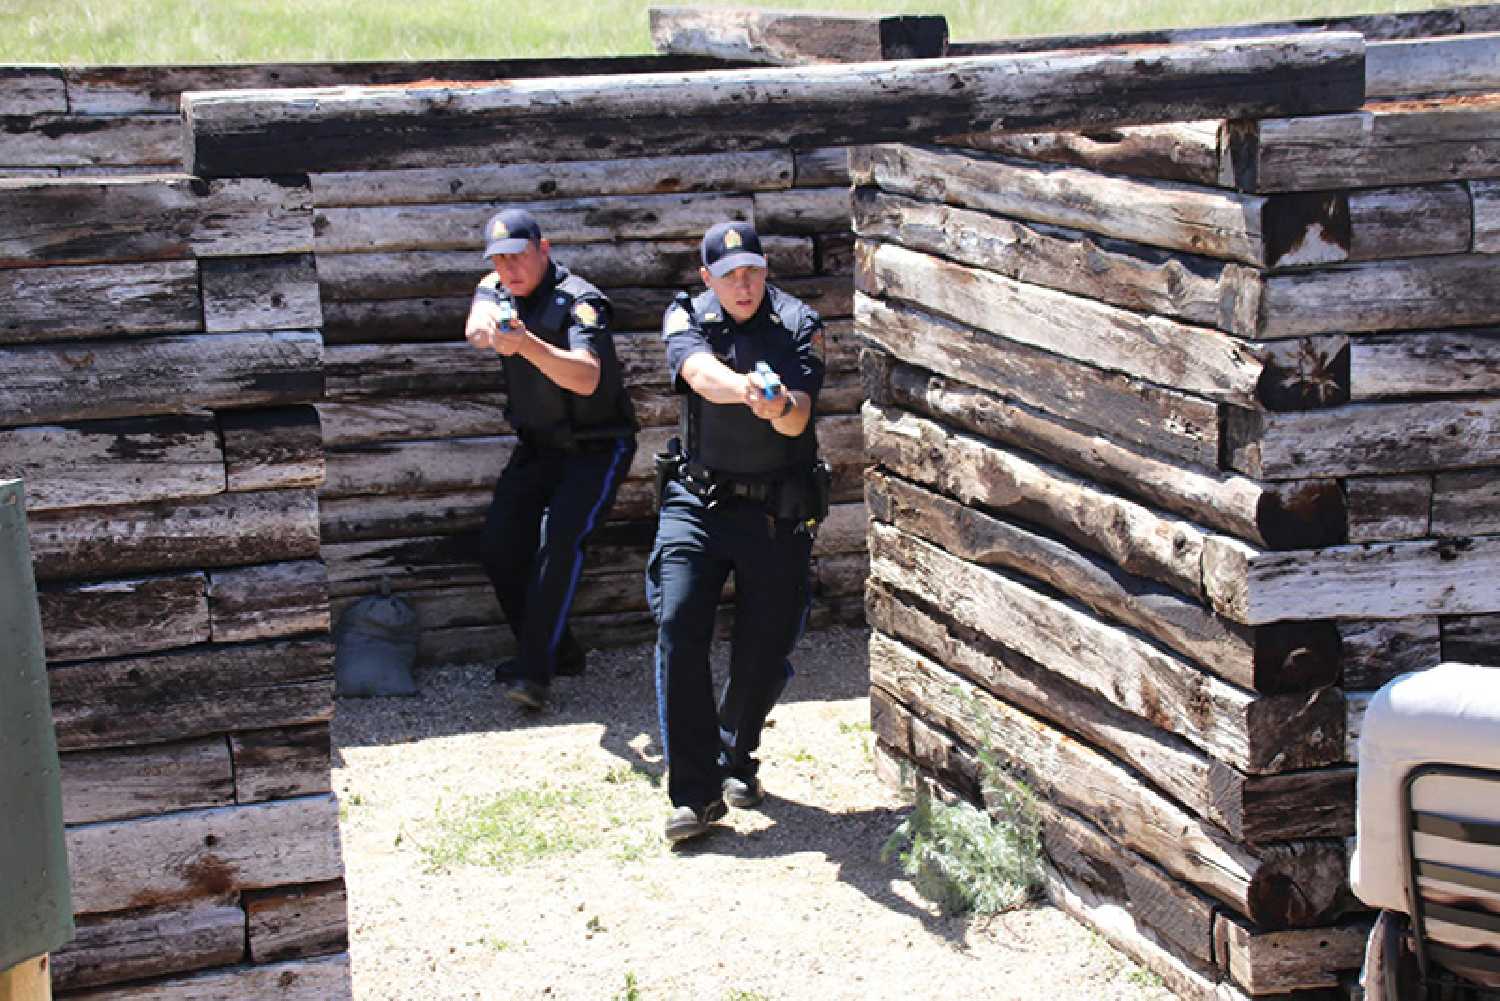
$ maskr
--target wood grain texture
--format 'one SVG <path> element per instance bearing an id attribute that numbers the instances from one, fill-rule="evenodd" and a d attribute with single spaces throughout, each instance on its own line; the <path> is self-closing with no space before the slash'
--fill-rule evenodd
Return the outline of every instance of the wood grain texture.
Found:
<path id="1" fill-rule="evenodd" d="M 316 559 L 213 571 L 208 574 L 208 609 L 213 640 L 220 643 L 249 641 L 323 632 L 330 628 L 326 571 L 321 561 Z"/>
<path id="2" fill-rule="evenodd" d="M 1353 543 L 1418 539 L 1428 535 L 1434 498 L 1433 477 L 1426 475 L 1380 477 L 1352 477 L 1344 481 L 1348 509 L 1349 541 Z"/>
<path id="3" fill-rule="evenodd" d="M 243 966 L 140 986 L 121 987 L 87 991 L 72 996 L 72 1001 L 223 1001 L 251 997 L 268 1001 L 353 1001 L 349 956 L 344 954 L 256 966 Z"/>
<path id="4" fill-rule="evenodd" d="M 208 180 L 178 174 L 140 178 L 0 180 L 0 201 L 11 224 L 0 240 L 0 267 L 41 264 L 81 263 L 303 253 L 313 250 L 311 196 L 305 180 L 256 178 Z"/>
<path id="5" fill-rule="evenodd" d="M 791 186 L 795 173 L 793 153 L 787 149 L 735 153 L 648 157 L 610 161 L 593 159 L 545 164 L 514 163 L 382 171 L 323 172 L 309 174 L 317 208 L 364 205 L 407 205 L 439 203 L 561 199 L 618 195 L 773 190 Z M 847 172 L 841 182 L 829 175 L 826 184 L 847 183 Z"/>
<path id="6" fill-rule="evenodd" d="M 1269 339 L 1315 334 L 1437 329 L 1452 326 L 1493 324 L 1500 311 L 1500 293 L 1489 280 L 1494 268 L 1493 257 L 1482 254 L 1450 255 L 1348 264 L 1300 273 L 1267 277 L 1262 293 L 1259 336 Z"/>
<path id="7" fill-rule="evenodd" d="M 1357 401 L 1406 396 L 1500 394 L 1500 331 L 1492 329 L 1405 333 L 1353 338 L 1350 342 L 1351 398 Z"/>
<path id="8" fill-rule="evenodd" d="M 1254 995 L 1340 987 L 1341 975 L 1360 968 L 1372 922 L 1367 919 L 1358 919 L 1327 928 L 1268 931 L 1260 930 L 1231 915 L 1219 913 L 1215 920 L 1214 943 L 1221 962 L 1235 982 Z"/>
<path id="9" fill-rule="evenodd" d="M 24 129 L 14 132 L 7 130 L 0 145 L 0 162 L 34 171 L 40 168 L 116 168 L 143 167 L 153 173 L 182 170 L 183 136 L 181 119 L 175 114 L 147 114 L 94 118 L 75 115 L 49 114 L 28 119 Z"/>
<path id="10" fill-rule="evenodd" d="M 890 404 L 1013 447 L 1041 455 L 1099 483 L 1201 523 L 1272 549 L 1304 548 L 1344 541 L 1345 535 L 1344 495 L 1333 479 L 1282 483 L 1253 481 L 1237 474 L 1200 470 L 1124 444 L 990 392 L 904 364 L 892 364 L 889 374 L 871 372 L 867 395 L 876 402 Z"/>
<path id="11" fill-rule="evenodd" d="M 1449 617 L 1442 621 L 1442 659 L 1471 663 L 1500 666 L 1500 614 Z"/>
<path id="12" fill-rule="evenodd" d="M 1222 186 L 1226 155 L 1224 122 L 1212 120 L 1095 129 L 1084 132 L 1062 131 L 1030 133 L 979 132 L 957 138 L 960 145 L 1019 159 L 1072 165 L 1109 173 L 1210 186 Z"/>
<path id="13" fill-rule="evenodd" d="M 0 70 L 0 116 L 13 117 L 42 115 L 52 113 L 64 113 L 68 111 L 66 83 L 61 66 L 8 66 Z"/>
<path id="14" fill-rule="evenodd" d="M 325 466 L 319 415 L 312 405 L 292 407 L 229 411 L 218 415 L 219 431 L 223 441 L 227 489 L 231 491 L 258 491 L 319 486 L 324 480 Z"/>
<path id="15" fill-rule="evenodd" d="M 468 395 L 452 394 L 437 398 L 377 398 L 352 402 L 325 402 L 317 404 L 324 445 L 330 448 L 381 441 L 493 436 L 514 434 L 504 417 L 505 399 L 503 392 Z"/>
<path id="16" fill-rule="evenodd" d="M 223 451 L 213 417 L 204 413 L 181 416 L 109 420 L 0 430 L 0 477 L 25 479 L 29 512 L 210 496 L 224 491 L 226 483 Z"/>
<path id="17" fill-rule="evenodd" d="M 196 573 L 100 582 L 46 589 L 38 593 L 47 658 L 51 662 L 119 656 L 171 649 L 208 641 L 210 634 L 205 575 Z"/>
<path id="18" fill-rule="evenodd" d="M 318 557 L 317 497 L 310 489 L 217 495 L 206 499 L 40 513 L 29 520 L 31 545 L 37 577 L 42 581 L 116 576 L 131 573 L 256 564 Z"/>
<path id="19" fill-rule="evenodd" d="M 321 881 L 342 876 L 337 820 L 337 803 L 330 794 L 267 803 L 210 809 L 71 828 L 67 833 L 76 912 L 86 914 L 204 899 L 239 890 Z"/>
<path id="20" fill-rule="evenodd" d="M 315 263 L 312 254 L 284 255 L 211 259 L 200 262 L 205 331 L 212 333 L 225 332 L 309 329 L 320 327 L 323 322 Z"/>
<path id="21" fill-rule="evenodd" d="M 300 101 L 298 91 L 188 96 L 183 103 L 190 143 L 189 170 L 200 177 L 251 176 L 312 169 L 339 170 L 530 160 L 577 160 L 586 155 L 658 155 L 669 135 L 674 152 L 691 153 L 782 147 L 811 148 L 967 132 L 980 128 L 1040 129 L 1333 111 L 1357 107 L 1363 98 L 1363 40 L 1352 34 L 1208 43 L 1125 52 L 1073 53 L 1040 62 L 1019 57 L 721 71 L 708 73 L 640 75 L 628 87 L 595 79 L 509 81 L 502 87 L 350 91 L 335 100 Z M 553 140 L 543 148 L 530 139 L 545 121 Z M 430 112 L 437 103 L 447 110 L 441 117 Z"/>
<path id="22" fill-rule="evenodd" d="M 1343 649 L 1343 688 L 1357 691 L 1374 691 L 1399 674 L 1435 666 L 1444 659 L 1440 641 L 1439 620 L 1435 617 L 1399 619 L 1345 620 L 1338 623 Z"/>
<path id="23" fill-rule="evenodd" d="M 76 751 L 61 755 L 64 819 L 70 825 L 125 819 L 234 803 L 234 775 L 228 747 L 224 737 L 216 735 L 186 741 L 128 748 Z"/>
<path id="24" fill-rule="evenodd" d="M 658 52 L 773 65 L 793 65 L 883 60 L 940 58 L 945 54 L 948 32 L 944 16 L 892 16 L 691 7 L 650 7 L 649 14 L 651 41 Z"/>
<path id="25" fill-rule="evenodd" d="M 428 441 L 377 443 L 340 447 L 327 455 L 328 473 L 320 495 L 329 498 L 376 494 L 442 493 L 485 490 L 492 487 L 516 446 L 515 437 L 484 437 Z"/>
<path id="26" fill-rule="evenodd" d="M 258 964 L 343 952 L 348 948 L 347 894 L 342 879 L 322 883 L 249 892 L 245 896 L 245 913 L 248 920 L 248 940 L 250 957 Z"/>
<path id="27" fill-rule="evenodd" d="M 1368 544 L 1280 554 L 1263 553 L 1224 537 L 1211 537 L 1204 546 L 1204 580 L 1215 609 L 1236 621 L 1249 624 L 1312 619 L 1363 619 L 1487 613 L 1500 611 L 1500 592 L 1493 583 L 1500 570 L 1500 538 L 1488 537 Z"/>
<path id="28" fill-rule="evenodd" d="M 60 749 L 68 750 L 139 745 L 236 730 L 328 721 L 332 713 L 332 643 L 324 638 L 250 644 L 200 647 L 184 651 L 114 660 L 82 662 L 54 667 L 50 674 L 53 709 Z"/>
<path id="29" fill-rule="evenodd" d="M 51 956 L 53 988 L 64 991 L 230 965 L 245 959 L 245 912 L 234 901 L 212 900 L 117 914 L 80 916 L 77 923 L 77 937 Z"/>
<path id="30" fill-rule="evenodd" d="M 126 335 L 183 333 L 204 329 L 197 267 L 189 261 L 10 269 L 0 270 L 0 298 L 8 304 L 0 323 L 0 344 L 20 344 Z"/>
<path id="31" fill-rule="evenodd" d="M 236 802 L 243 803 L 286 799 L 331 791 L 331 749 L 329 723 L 325 721 L 311 725 L 233 733 L 228 739 L 234 767 L 234 788 Z"/>
<path id="32" fill-rule="evenodd" d="M 1440 537 L 1457 537 L 1500 534 L 1500 469 L 1488 468 L 1468 471 L 1439 473 L 1434 477 L 1431 513 L 1431 534 Z"/>
<path id="33" fill-rule="evenodd" d="M 135 341 L 26 346 L 0 349 L 0 366 L 7 374 L 6 385 L 0 387 L 0 426 L 178 413 L 216 406 L 242 407 L 310 402 L 323 396 L 322 339 L 315 331 L 149 337 Z"/>

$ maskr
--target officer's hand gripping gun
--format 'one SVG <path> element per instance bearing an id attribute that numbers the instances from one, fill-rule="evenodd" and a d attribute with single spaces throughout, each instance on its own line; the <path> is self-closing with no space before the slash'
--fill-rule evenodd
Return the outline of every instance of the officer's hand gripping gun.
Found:
<path id="1" fill-rule="evenodd" d="M 758 361 L 754 367 L 754 373 L 760 377 L 762 394 L 765 399 L 774 399 L 780 390 L 782 385 L 778 374 L 764 361 Z"/>

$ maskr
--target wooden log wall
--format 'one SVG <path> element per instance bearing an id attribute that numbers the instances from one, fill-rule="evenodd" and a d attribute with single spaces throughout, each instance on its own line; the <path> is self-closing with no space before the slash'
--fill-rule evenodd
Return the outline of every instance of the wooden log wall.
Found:
<path id="1" fill-rule="evenodd" d="M 324 315 L 326 394 L 320 406 L 328 474 L 320 492 L 323 544 L 335 614 L 387 580 L 417 605 L 424 625 L 420 656 L 425 663 L 494 658 L 511 650 L 512 639 L 473 552 L 493 483 L 515 443 L 503 412 L 498 360 L 479 355 L 461 338 L 473 286 L 486 270 L 476 235 L 497 207 L 522 204 L 536 213 L 558 259 L 605 289 L 616 308 L 616 343 L 642 424 L 638 453 L 611 520 L 600 532 L 578 594 L 573 629 L 588 646 L 643 639 L 654 634 L 641 585 L 645 555 L 655 530 L 650 458 L 676 430 L 678 402 L 666 383 L 659 329 L 661 316 L 677 289 L 697 289 L 700 235 L 721 218 L 751 220 L 764 238 L 775 281 L 816 307 L 827 322 L 829 375 L 821 401 L 820 439 L 836 470 L 836 511 L 816 544 L 814 623 L 860 620 L 865 570 L 858 352 L 853 343 L 848 173 L 843 149 L 738 153 L 544 164 L 491 164 L 312 174 L 316 265 Z"/>
<path id="2" fill-rule="evenodd" d="M 1360 963 L 1368 919 L 1346 888 L 1346 840 L 1354 834 L 1354 739 L 1368 694 L 1395 674 L 1455 658 L 1500 664 L 1500 305 L 1493 217 L 1500 163 L 1484 151 L 1500 112 L 1494 96 L 1380 102 L 1340 115 L 1150 126 L 1100 133 L 970 134 L 961 145 L 866 147 L 853 158 L 857 334 L 872 346 L 864 358 L 870 518 L 872 715 L 888 775 L 948 795 L 982 796 L 976 749 L 992 745 L 1012 775 L 1040 794 L 1053 898 L 1153 969 L 1183 998 L 1335 997 Z"/>
<path id="3" fill-rule="evenodd" d="M 0 66 L 0 176 L 125 176 L 183 170 L 183 144 L 179 100 L 185 92 L 301 87 L 340 87 L 400 84 L 423 80 L 489 81 L 498 79 L 694 70 L 725 66 L 722 60 L 682 55 L 592 58 L 383 62 L 149 66 L 78 66 L 48 65 Z"/>
<path id="4" fill-rule="evenodd" d="M 11 308 L 0 326 L 0 475 L 24 479 L 62 779 L 78 938 L 53 955 L 53 987 L 59 997 L 194 996 L 349 997 L 343 867 L 329 767 L 333 672 L 328 578 L 320 553 L 317 493 L 326 469 L 316 404 L 323 394 L 324 354 L 314 252 L 312 189 L 306 178 L 216 181 L 166 174 L 150 178 L 0 179 L 0 281 Z M 283 908 L 271 927 L 256 919 L 266 908 L 311 894 L 328 903 L 318 908 Z"/>

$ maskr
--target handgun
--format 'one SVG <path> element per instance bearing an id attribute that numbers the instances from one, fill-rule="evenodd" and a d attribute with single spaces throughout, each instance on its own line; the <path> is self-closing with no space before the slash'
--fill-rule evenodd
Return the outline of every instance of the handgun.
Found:
<path id="1" fill-rule="evenodd" d="M 765 399 L 773 399 L 781 389 L 781 382 L 776 372 L 764 361 L 759 361 L 755 364 L 754 371 L 762 380 L 762 394 Z"/>

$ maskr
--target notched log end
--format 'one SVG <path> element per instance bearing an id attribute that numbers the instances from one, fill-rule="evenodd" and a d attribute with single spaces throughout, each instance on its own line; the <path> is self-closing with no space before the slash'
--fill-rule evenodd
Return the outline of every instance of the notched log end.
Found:
<path id="1" fill-rule="evenodd" d="M 1266 548 L 1276 551 L 1316 548 L 1345 543 L 1348 536 L 1348 514 L 1345 494 L 1334 480 L 1320 480 L 1298 483 L 1290 483 L 1263 491 L 1257 503 L 1256 523 Z"/>
<path id="2" fill-rule="evenodd" d="M 1349 402 L 1351 379 L 1350 349 L 1347 341 L 1340 339 L 1334 344 L 1309 339 L 1301 342 L 1290 352 L 1279 351 L 1268 357 L 1257 384 L 1257 399 L 1268 409 L 1274 411 L 1295 411 L 1335 407 Z"/>
<path id="3" fill-rule="evenodd" d="M 1342 640 L 1334 622 L 1286 622 L 1269 624 L 1256 628 L 1254 640 L 1254 670 L 1256 690 L 1266 694 L 1282 694 L 1300 691 L 1308 691 L 1337 683 L 1341 668 Z"/>

